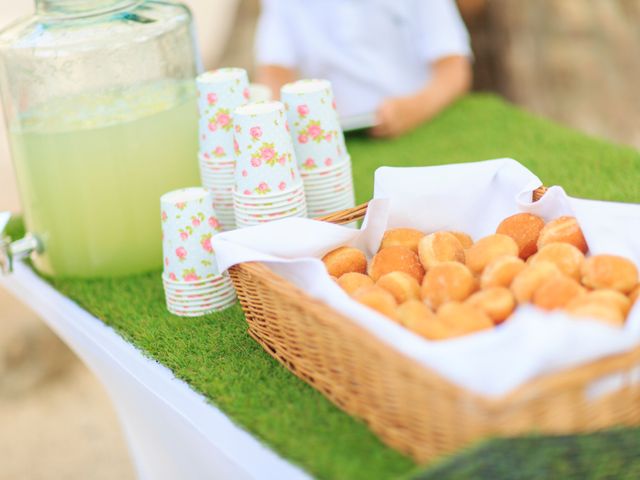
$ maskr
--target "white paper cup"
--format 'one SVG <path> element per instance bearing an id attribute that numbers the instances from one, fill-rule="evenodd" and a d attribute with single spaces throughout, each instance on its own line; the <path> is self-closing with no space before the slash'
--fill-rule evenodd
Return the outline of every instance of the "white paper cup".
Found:
<path id="1" fill-rule="evenodd" d="M 247 71 L 237 68 L 222 68 L 217 70 L 203 73 L 196 78 L 198 95 L 200 152 L 214 157 L 229 157 L 233 155 L 233 120 L 232 116 L 234 109 L 247 103 L 250 96 Z"/>

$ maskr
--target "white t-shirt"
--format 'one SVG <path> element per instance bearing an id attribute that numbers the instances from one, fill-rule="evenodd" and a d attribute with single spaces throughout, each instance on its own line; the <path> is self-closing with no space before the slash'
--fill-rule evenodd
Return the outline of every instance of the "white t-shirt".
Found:
<path id="1" fill-rule="evenodd" d="M 262 12 L 258 25 L 255 45 L 257 62 L 262 65 L 277 65 L 296 69 L 302 78 L 325 78 L 332 82 L 338 109 L 342 116 L 367 114 L 375 111 L 383 99 L 388 97 L 411 94 L 423 87 L 430 78 L 430 65 L 440 58 L 452 55 L 472 56 L 468 34 L 453 0 L 262 0 Z"/>

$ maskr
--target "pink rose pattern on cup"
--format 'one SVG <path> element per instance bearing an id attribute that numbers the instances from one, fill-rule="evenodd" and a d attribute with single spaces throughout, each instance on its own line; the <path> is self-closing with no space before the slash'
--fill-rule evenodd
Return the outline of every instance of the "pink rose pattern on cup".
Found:
<path id="1" fill-rule="evenodd" d="M 237 162 L 236 185 L 238 193 L 249 196 L 264 196 L 285 191 L 301 183 L 293 152 L 291 139 L 285 128 L 286 121 L 282 110 L 274 110 L 267 113 L 258 115 L 241 114 L 236 116 L 235 124 L 234 147 Z"/>
<path id="2" fill-rule="evenodd" d="M 185 202 L 170 203 L 162 202 L 161 214 L 165 273 L 167 277 L 176 281 L 192 281 L 214 277 L 218 274 L 215 264 L 214 251 L 211 244 L 211 240 L 214 234 L 220 231 L 220 223 L 213 210 L 213 199 L 210 193 L 199 198 Z"/>
<path id="3" fill-rule="evenodd" d="M 200 119 L 199 123 L 200 153 L 208 154 L 216 158 L 222 158 L 234 150 L 232 142 L 233 120 L 231 113 L 235 108 L 248 102 L 249 98 L 248 78 L 245 71 L 235 68 L 234 77 L 223 80 L 207 79 L 207 74 L 198 77 L 196 81 L 198 88 L 199 110 Z"/>
<path id="4" fill-rule="evenodd" d="M 330 166 L 338 162 L 344 161 L 346 150 L 344 144 L 344 137 L 340 127 L 332 91 L 330 87 L 321 87 L 317 90 L 304 93 L 293 93 L 285 88 L 282 92 L 282 97 L 286 107 L 288 121 L 293 127 L 292 135 L 296 156 L 302 171 L 308 171 Z M 302 79 L 301 83 L 308 82 Z"/>

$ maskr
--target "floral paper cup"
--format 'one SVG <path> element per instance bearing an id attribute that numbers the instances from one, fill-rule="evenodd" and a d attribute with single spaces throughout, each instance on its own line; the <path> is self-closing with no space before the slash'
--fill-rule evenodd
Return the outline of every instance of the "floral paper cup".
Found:
<path id="1" fill-rule="evenodd" d="M 194 187 L 169 192 L 161 197 L 161 211 L 164 263 L 164 275 L 171 281 L 198 282 L 219 275 L 211 242 L 213 235 L 221 231 L 220 224 L 215 212 L 211 193 L 204 188 Z"/>
<path id="2" fill-rule="evenodd" d="M 234 111 L 235 133 L 235 157 L 236 161 L 235 180 L 235 192 L 248 197 L 265 197 L 281 194 L 302 185 L 302 183 L 294 155 L 291 139 L 289 135 L 283 105 L 279 102 L 262 102 L 239 107 Z"/>
<path id="3" fill-rule="evenodd" d="M 238 68 L 222 68 L 212 71 L 203 73 L 196 78 L 199 112 L 199 130 L 200 152 L 212 158 L 229 158 L 233 156 L 233 122 L 232 113 L 235 108 L 248 103 L 250 96 L 248 78 L 246 70 Z"/>
<path id="4" fill-rule="evenodd" d="M 293 143 L 301 173 L 332 166 L 345 161 L 346 149 L 343 133 L 341 129 L 330 82 L 326 80 L 314 79 L 306 79 L 284 85 L 281 90 L 281 97 L 285 107 L 287 118 L 290 124 Z"/>

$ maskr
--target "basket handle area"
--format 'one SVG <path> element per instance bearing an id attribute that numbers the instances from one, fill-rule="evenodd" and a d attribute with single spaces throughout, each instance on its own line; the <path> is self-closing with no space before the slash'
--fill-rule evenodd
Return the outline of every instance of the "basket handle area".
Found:
<path id="1" fill-rule="evenodd" d="M 319 218 L 318 220 L 339 224 L 347 224 L 364 218 L 369 203 L 367 202 L 350 209 L 344 210 Z M 534 202 L 539 200 L 543 197 L 547 190 L 546 186 L 541 186 L 532 191 L 532 199 Z"/>

